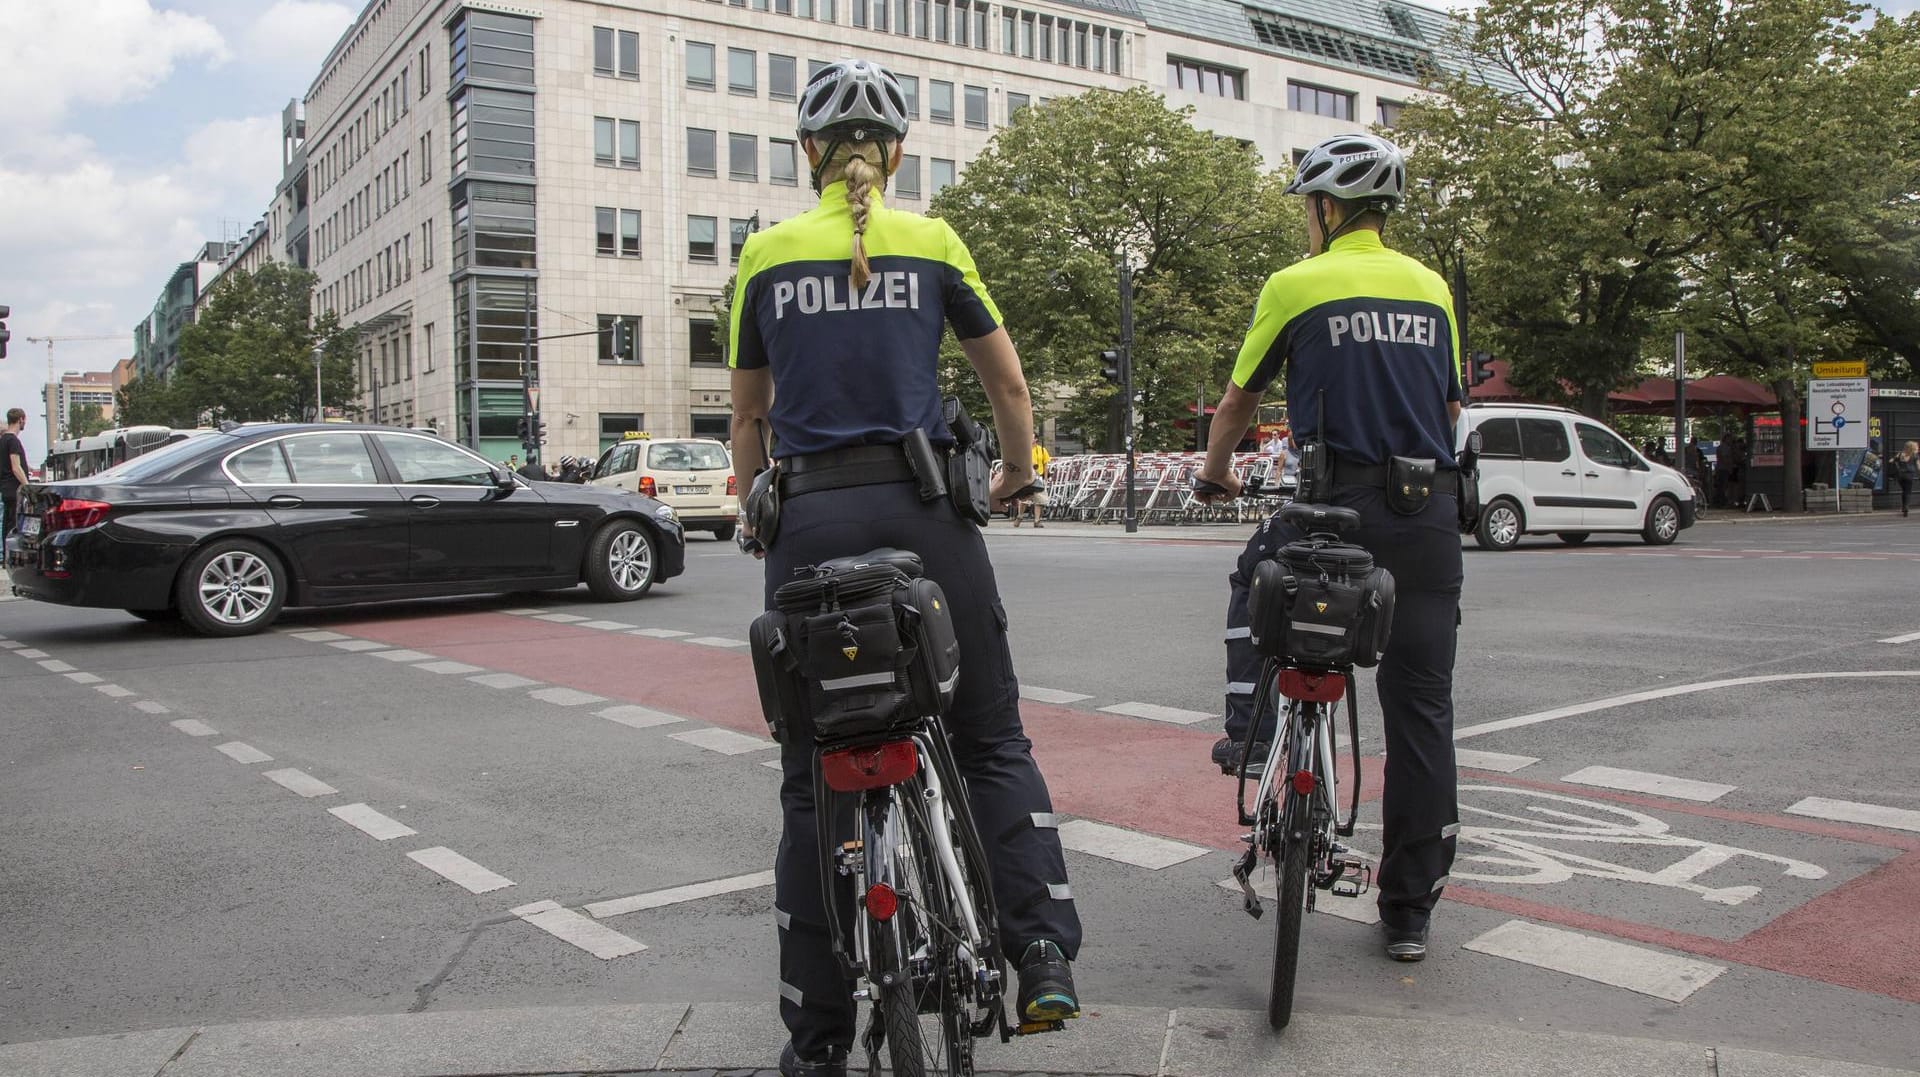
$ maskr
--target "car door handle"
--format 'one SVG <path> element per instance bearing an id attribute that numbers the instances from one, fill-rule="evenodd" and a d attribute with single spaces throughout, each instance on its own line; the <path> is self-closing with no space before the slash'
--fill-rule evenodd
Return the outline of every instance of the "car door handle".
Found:
<path id="1" fill-rule="evenodd" d="M 1562 476 L 1573 477 L 1577 474 L 1574 470 L 1563 470 Z"/>
<path id="2" fill-rule="evenodd" d="M 290 508 L 299 506 L 304 503 L 304 499 L 294 495 L 282 494 L 273 496 L 268 499 L 268 506 L 276 508 Z"/>
<path id="3" fill-rule="evenodd" d="M 1586 472 L 1584 477 L 1595 478 L 1600 478 L 1599 473 L 1595 472 Z"/>
<path id="4" fill-rule="evenodd" d="M 416 506 L 424 508 L 429 508 L 439 504 L 441 499 L 430 495 L 420 494 L 409 498 L 410 503 Z"/>

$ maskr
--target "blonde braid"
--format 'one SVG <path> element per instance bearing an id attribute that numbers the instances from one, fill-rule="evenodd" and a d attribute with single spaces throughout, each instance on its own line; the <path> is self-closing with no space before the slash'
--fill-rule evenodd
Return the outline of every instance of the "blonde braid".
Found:
<path id="1" fill-rule="evenodd" d="M 854 289 L 864 288 L 870 276 L 870 269 L 864 243 L 864 234 L 868 226 L 870 193 L 876 183 L 884 186 L 885 178 L 880 162 L 890 150 L 890 146 L 882 142 L 847 146 L 847 155 L 841 169 L 846 185 L 846 196 L 853 222 L 851 250 L 851 282 Z"/>

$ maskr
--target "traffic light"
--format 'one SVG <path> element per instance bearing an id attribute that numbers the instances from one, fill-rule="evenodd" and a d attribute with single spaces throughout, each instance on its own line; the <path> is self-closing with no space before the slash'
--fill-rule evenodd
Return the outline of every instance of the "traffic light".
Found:
<path id="1" fill-rule="evenodd" d="M 1125 362 L 1120 350 L 1104 350 L 1098 354 L 1102 364 L 1102 376 L 1107 380 L 1117 385 L 1123 384 L 1125 377 Z"/>
<path id="2" fill-rule="evenodd" d="M 534 445 L 544 444 L 546 439 L 546 433 L 543 419 L 536 415 L 531 418 L 531 440 Z"/>
<path id="3" fill-rule="evenodd" d="M 522 444 L 525 445 L 529 442 L 529 419 L 523 415 L 516 423 L 516 435 Z"/>
<path id="4" fill-rule="evenodd" d="M 634 343 L 632 329 L 624 319 L 615 319 L 611 326 L 610 354 L 613 358 L 620 361 L 632 361 Z"/>
<path id="5" fill-rule="evenodd" d="M 1469 386 L 1477 386 L 1495 376 L 1492 367 L 1493 358 L 1490 353 L 1483 351 L 1477 351 L 1470 354 Z"/>
<path id="6" fill-rule="evenodd" d="M 10 316 L 10 306 L 0 304 L 0 360 L 7 357 L 7 345 L 11 335 L 4 321 Z"/>

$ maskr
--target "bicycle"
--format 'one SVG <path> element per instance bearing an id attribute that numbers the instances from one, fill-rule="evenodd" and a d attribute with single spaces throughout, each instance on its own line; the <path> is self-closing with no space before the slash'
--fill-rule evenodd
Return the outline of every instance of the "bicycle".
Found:
<path id="1" fill-rule="evenodd" d="M 910 720 L 844 737 L 815 737 L 814 788 L 824 900 L 833 947 L 848 977 L 857 981 L 854 1000 L 872 1007 L 863 1042 L 872 1062 L 884 1045 L 895 1075 L 973 1074 L 973 1040 L 997 1033 L 1004 1043 L 1016 1035 L 1059 1030 L 1062 1020 L 1009 1026 L 1005 1006 L 1005 966 L 987 863 L 939 706 L 916 705 Z M 919 558 L 908 552 L 882 549 L 813 566 L 814 582 L 853 570 L 869 573 L 860 585 L 870 587 L 876 577 L 891 587 L 920 578 Z"/>

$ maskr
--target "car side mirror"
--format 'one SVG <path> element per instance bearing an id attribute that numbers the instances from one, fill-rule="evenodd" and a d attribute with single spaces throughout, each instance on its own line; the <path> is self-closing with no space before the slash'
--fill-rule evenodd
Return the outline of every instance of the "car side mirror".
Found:
<path id="1" fill-rule="evenodd" d="M 503 495 L 509 494 L 515 490 L 517 485 L 512 472 L 503 467 L 496 466 L 491 469 L 491 476 L 494 488 Z"/>

